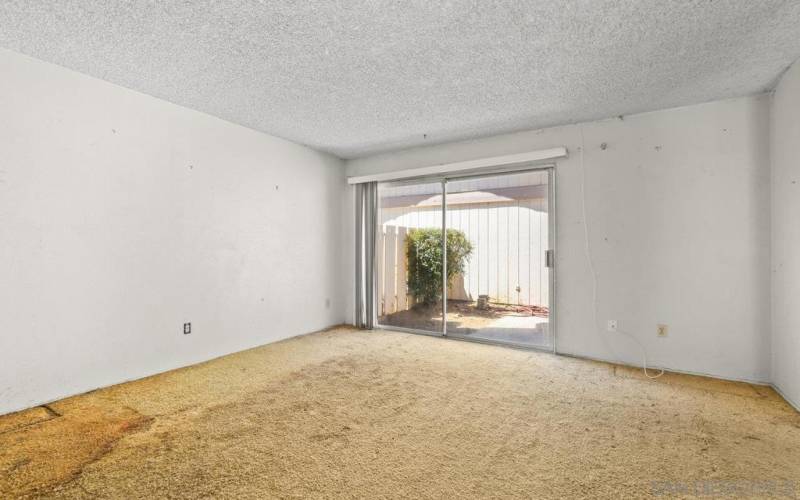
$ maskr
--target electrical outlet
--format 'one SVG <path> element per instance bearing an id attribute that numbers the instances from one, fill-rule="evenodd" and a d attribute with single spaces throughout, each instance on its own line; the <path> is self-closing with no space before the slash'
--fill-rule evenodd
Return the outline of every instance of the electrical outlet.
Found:
<path id="1" fill-rule="evenodd" d="M 184 323 L 183 326 L 183 333 L 186 334 L 190 334 L 191 332 L 191 323 Z"/>
<path id="2" fill-rule="evenodd" d="M 607 325 L 607 330 L 610 332 L 616 332 L 618 329 L 618 325 L 617 320 L 608 320 Z"/>
<path id="3" fill-rule="evenodd" d="M 668 335 L 668 326 L 664 324 L 661 324 L 657 325 L 657 336 L 660 337 L 667 337 Z"/>

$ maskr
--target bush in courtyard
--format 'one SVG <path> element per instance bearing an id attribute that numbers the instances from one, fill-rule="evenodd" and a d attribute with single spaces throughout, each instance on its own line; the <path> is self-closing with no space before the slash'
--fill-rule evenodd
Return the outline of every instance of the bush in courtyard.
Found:
<path id="1" fill-rule="evenodd" d="M 419 302 L 429 305 L 441 299 L 442 295 L 442 229 L 413 229 L 408 232 L 406 240 L 406 251 L 408 266 L 408 291 Z M 463 272 L 466 261 L 472 251 L 472 246 L 463 232 L 453 229 L 447 229 L 447 282 L 450 287 L 453 277 Z"/>

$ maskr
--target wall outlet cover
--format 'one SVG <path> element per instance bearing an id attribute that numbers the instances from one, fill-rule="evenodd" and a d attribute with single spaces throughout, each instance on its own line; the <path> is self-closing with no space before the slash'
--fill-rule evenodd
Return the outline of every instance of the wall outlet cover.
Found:
<path id="1" fill-rule="evenodd" d="M 660 337 L 667 337 L 668 335 L 668 326 L 664 324 L 661 324 L 657 325 L 657 336 Z"/>
<path id="2" fill-rule="evenodd" d="M 184 323 L 183 326 L 183 333 L 186 334 L 190 334 L 191 332 L 191 323 Z"/>
<path id="3" fill-rule="evenodd" d="M 617 320 L 608 320 L 607 325 L 607 330 L 610 332 L 616 332 L 618 329 L 618 325 Z"/>

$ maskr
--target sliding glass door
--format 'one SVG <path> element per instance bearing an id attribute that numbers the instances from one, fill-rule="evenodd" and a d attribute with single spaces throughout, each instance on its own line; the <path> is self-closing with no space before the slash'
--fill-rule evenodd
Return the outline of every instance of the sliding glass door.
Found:
<path id="1" fill-rule="evenodd" d="M 415 183 L 379 185 L 378 241 L 376 270 L 378 278 L 377 303 L 379 325 L 390 328 L 396 327 L 468 340 L 516 345 L 551 350 L 555 346 L 551 312 L 553 247 L 552 192 L 552 169 L 545 168 L 501 174 L 436 179 Z"/>
<path id="2" fill-rule="evenodd" d="M 449 310 L 454 320 L 454 326 L 448 329 L 448 335 L 477 340 L 516 344 L 551 350 L 553 341 L 549 326 L 550 300 L 550 269 L 547 264 L 550 247 L 549 196 L 549 171 L 533 171 L 521 173 L 452 180 L 447 183 L 448 210 L 447 227 L 466 236 L 472 245 L 472 251 L 462 271 L 453 279 L 448 291 Z"/>
<path id="3" fill-rule="evenodd" d="M 378 229 L 376 235 L 376 271 L 377 277 L 376 304 L 379 325 L 404 328 L 428 333 L 443 334 L 443 247 L 442 236 L 443 214 L 443 183 L 439 181 L 420 183 L 378 184 Z"/>

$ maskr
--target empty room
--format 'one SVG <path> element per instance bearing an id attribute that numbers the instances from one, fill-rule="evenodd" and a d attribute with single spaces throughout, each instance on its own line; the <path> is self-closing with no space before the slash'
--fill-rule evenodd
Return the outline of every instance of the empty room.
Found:
<path id="1" fill-rule="evenodd" d="M 6 0 L 0 3 L 0 498 L 797 498 L 800 494 L 800 1 L 792 0 L 273 1 L 269 0 Z"/>

